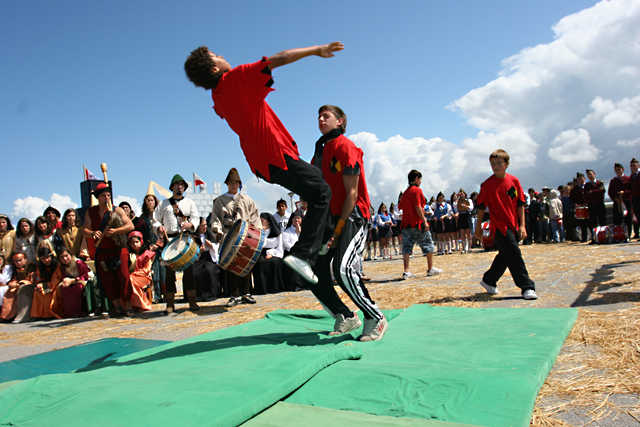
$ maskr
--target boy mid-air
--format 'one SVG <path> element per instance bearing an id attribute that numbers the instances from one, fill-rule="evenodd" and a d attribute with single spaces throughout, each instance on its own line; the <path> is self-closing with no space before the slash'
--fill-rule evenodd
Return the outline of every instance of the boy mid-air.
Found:
<path id="1" fill-rule="evenodd" d="M 309 205 L 299 240 L 283 261 L 311 283 L 318 283 L 312 269 L 322 244 L 322 238 L 327 223 L 331 193 L 330 188 L 325 182 L 319 169 L 300 159 L 297 144 L 274 112 L 266 102 L 265 98 L 272 90 L 273 81 L 271 71 L 276 68 L 313 55 L 325 58 L 334 57 L 333 53 L 345 49 L 341 41 L 324 45 L 287 50 L 251 63 L 232 68 L 222 57 L 211 52 L 205 45 L 191 52 L 185 63 L 185 72 L 194 85 L 211 91 L 215 111 L 239 137 L 241 147 L 252 171 L 259 177 L 269 182 L 278 184 L 301 196 Z"/>

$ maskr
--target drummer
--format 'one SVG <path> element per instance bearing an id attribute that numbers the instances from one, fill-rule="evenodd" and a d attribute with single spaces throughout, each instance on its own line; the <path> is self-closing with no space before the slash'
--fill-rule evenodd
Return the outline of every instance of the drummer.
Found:
<path id="1" fill-rule="evenodd" d="M 231 168 L 224 182 L 228 187 L 228 191 L 214 200 L 210 223 L 211 231 L 215 235 L 217 243 L 221 243 L 236 221 L 240 219 L 252 225 L 258 229 L 262 229 L 259 212 L 254 201 L 246 195 L 238 193 L 242 186 L 242 182 L 236 168 Z M 242 303 L 255 304 L 256 300 L 251 296 L 251 274 L 241 277 L 227 269 L 227 281 L 230 297 L 226 307 L 233 307 Z M 224 255 L 226 248 L 220 247 L 220 256 Z"/>
<path id="2" fill-rule="evenodd" d="M 586 242 L 587 238 L 587 232 L 589 219 L 579 216 L 578 208 L 585 207 L 587 203 L 584 192 L 585 178 L 584 174 L 578 172 L 576 176 L 577 185 L 572 188 L 570 194 L 570 200 L 573 205 L 576 212 L 575 218 L 575 222 L 581 230 L 581 242 Z"/>
<path id="3" fill-rule="evenodd" d="M 183 233 L 195 233 L 200 222 L 199 214 L 195 202 L 183 196 L 188 186 L 187 182 L 177 173 L 173 178 L 169 188 L 173 194 L 171 198 L 163 200 L 154 214 L 155 218 L 161 225 L 157 230 L 159 235 L 165 235 L 169 240 Z M 200 310 L 196 300 L 195 282 L 193 274 L 193 266 L 189 266 L 183 273 L 182 282 L 184 294 L 189 304 L 189 310 L 194 311 Z M 171 315 L 175 309 L 176 275 L 175 270 L 168 264 L 166 270 L 166 314 Z"/>

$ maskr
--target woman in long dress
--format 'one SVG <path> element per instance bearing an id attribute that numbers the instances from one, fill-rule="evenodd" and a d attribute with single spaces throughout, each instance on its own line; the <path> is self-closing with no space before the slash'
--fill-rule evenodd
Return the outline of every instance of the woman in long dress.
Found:
<path id="1" fill-rule="evenodd" d="M 163 303 L 164 299 L 166 275 L 166 271 L 164 266 L 160 264 L 161 256 L 164 246 L 166 243 L 164 236 L 158 236 L 154 230 L 158 228 L 161 224 L 152 216 L 158 205 L 158 200 L 154 193 L 152 185 L 150 185 L 144 200 L 142 209 L 142 213 L 137 221 L 134 225 L 136 230 L 142 233 L 143 239 L 143 244 L 150 250 L 155 253 L 151 267 L 153 286 L 153 303 Z"/>
<path id="2" fill-rule="evenodd" d="M 61 228 L 56 229 L 55 234 L 56 232 L 57 237 L 61 242 L 61 246 L 67 248 L 74 257 L 78 257 L 80 253 L 83 236 L 80 230 L 81 224 L 77 212 L 73 209 L 70 208 L 65 211 L 61 222 Z"/>

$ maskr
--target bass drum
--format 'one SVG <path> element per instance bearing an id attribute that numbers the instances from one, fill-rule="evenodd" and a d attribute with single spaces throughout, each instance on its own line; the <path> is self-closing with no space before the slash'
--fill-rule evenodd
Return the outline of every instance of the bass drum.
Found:
<path id="1" fill-rule="evenodd" d="M 220 267 L 242 277 L 246 276 L 251 270 L 259 257 L 266 240 L 266 235 L 264 231 L 258 229 L 244 220 L 237 220 L 225 237 L 220 248 L 220 258 L 219 263 Z"/>

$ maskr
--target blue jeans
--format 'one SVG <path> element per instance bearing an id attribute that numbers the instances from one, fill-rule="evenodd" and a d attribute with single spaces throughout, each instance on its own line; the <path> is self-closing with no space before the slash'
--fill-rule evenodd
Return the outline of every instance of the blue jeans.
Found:
<path id="1" fill-rule="evenodd" d="M 553 241 L 554 242 L 558 243 L 556 242 L 564 241 L 564 232 L 563 227 L 559 224 L 557 220 L 553 219 L 550 219 L 549 222 L 550 222 L 551 230 L 551 237 Z"/>

